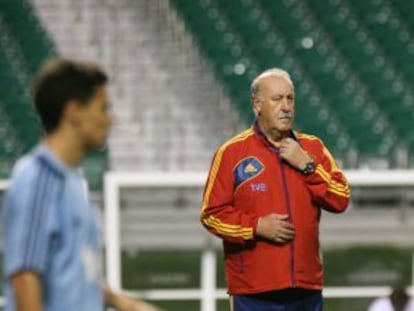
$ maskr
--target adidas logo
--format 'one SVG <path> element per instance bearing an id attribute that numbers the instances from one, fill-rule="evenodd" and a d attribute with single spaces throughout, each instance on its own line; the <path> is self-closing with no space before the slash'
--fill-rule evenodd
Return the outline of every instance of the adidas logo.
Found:
<path id="1" fill-rule="evenodd" d="M 257 172 L 257 168 L 253 165 L 251 163 L 247 165 L 244 170 L 245 173 L 250 173 Z"/>

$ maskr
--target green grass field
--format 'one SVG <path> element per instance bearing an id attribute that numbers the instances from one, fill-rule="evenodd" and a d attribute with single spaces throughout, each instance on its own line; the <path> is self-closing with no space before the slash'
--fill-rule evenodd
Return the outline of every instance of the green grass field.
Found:
<path id="1" fill-rule="evenodd" d="M 323 255 L 325 270 L 325 286 L 387 286 L 395 284 L 411 284 L 411 249 L 393 248 L 355 247 L 353 248 L 324 250 Z M 200 288 L 200 253 L 196 252 L 141 252 L 136 254 L 130 254 L 124 253 L 122 257 L 122 265 L 123 287 L 127 289 L 159 289 Z M 372 299 L 368 298 L 360 299 L 351 298 L 347 299 L 326 299 L 324 309 L 331 311 L 365 311 Z M 158 304 L 169 311 L 194 311 L 199 310 L 199 301 L 159 301 Z M 223 257 L 222 253 L 218 253 L 218 260 L 217 279 L 218 287 L 222 288 L 226 287 L 224 272 Z M 218 300 L 217 305 L 217 311 L 228 311 L 228 302 L 224 300 Z"/>
<path id="2" fill-rule="evenodd" d="M 354 248 L 324 250 L 323 255 L 325 270 L 325 286 L 387 286 L 397 284 L 411 285 L 411 267 L 412 249 L 394 248 L 352 247 Z M 130 290 L 147 289 L 166 289 L 199 288 L 200 284 L 200 253 L 196 252 L 142 252 L 138 253 L 123 253 L 122 260 L 122 269 L 123 287 Z M 368 306 L 372 299 L 368 298 L 361 299 L 350 298 L 348 299 L 326 299 L 324 309 L 330 311 L 366 311 Z M 200 311 L 199 301 L 154 301 L 168 311 Z M 218 287 L 222 288 L 226 287 L 225 281 L 223 259 L 222 253 L 218 253 L 217 272 L 217 279 Z M 217 300 L 217 311 L 229 311 L 227 300 Z"/>

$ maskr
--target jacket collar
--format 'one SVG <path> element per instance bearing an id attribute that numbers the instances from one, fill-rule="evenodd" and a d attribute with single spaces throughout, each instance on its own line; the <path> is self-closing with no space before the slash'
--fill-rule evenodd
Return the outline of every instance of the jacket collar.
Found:
<path id="1" fill-rule="evenodd" d="M 261 142 L 267 147 L 274 151 L 278 152 L 279 150 L 279 148 L 275 147 L 276 146 L 269 141 L 269 140 L 260 128 L 258 124 L 258 120 L 256 119 L 253 124 L 253 126 L 252 126 L 255 133 L 256 137 L 258 137 Z M 289 137 L 297 141 L 299 141 L 298 140 L 293 130 L 290 130 L 288 137 Z"/>
<path id="2" fill-rule="evenodd" d="M 49 167 L 51 168 L 57 173 L 64 176 L 67 174 L 72 173 L 79 173 L 81 168 L 77 167 L 73 167 L 75 168 L 70 167 L 65 164 L 59 159 L 57 157 L 47 145 L 43 143 L 41 143 L 36 147 L 34 151 L 34 155 L 41 161 Z"/>

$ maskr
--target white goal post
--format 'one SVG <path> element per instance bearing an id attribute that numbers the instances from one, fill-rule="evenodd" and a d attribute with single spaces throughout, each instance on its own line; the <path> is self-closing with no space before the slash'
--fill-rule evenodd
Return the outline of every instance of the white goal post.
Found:
<path id="1" fill-rule="evenodd" d="M 106 258 L 106 274 L 109 285 L 117 289 L 121 289 L 121 260 L 120 237 L 120 217 L 119 213 L 120 203 L 120 189 L 130 187 L 134 188 L 151 187 L 203 187 L 206 181 L 207 176 L 206 172 L 122 172 L 110 171 L 105 176 L 104 182 Z M 153 290 L 133 292 L 137 296 L 148 299 L 161 300 L 201 300 L 201 311 L 216 311 L 215 305 L 216 299 L 227 299 L 226 289 L 217 289 L 215 277 L 216 273 L 216 257 L 214 249 L 206 248 L 203 252 L 201 258 L 201 287 L 196 289 L 166 290 Z M 366 187 L 378 186 L 401 187 L 414 186 L 414 170 L 348 170 L 346 174 L 351 186 Z M 324 289 L 324 296 L 328 298 L 354 298 L 373 297 L 386 295 L 391 291 L 390 287 L 379 287 L 328 287 Z"/>

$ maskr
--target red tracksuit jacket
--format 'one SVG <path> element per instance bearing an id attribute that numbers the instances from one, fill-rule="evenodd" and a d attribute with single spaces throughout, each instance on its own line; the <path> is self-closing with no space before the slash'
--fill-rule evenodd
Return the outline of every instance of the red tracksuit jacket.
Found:
<path id="1" fill-rule="evenodd" d="M 291 131 L 291 136 L 298 141 L 303 149 L 314 158 L 316 171 L 307 176 L 290 166 L 279 157 L 278 150 L 265 138 L 256 123 L 253 127 L 241 133 L 228 141 L 218 149 L 213 159 L 204 193 L 201 220 L 204 226 L 212 233 L 223 239 L 226 265 L 226 277 L 230 294 L 258 293 L 292 287 L 311 289 L 321 289 L 323 276 L 319 245 L 319 223 L 322 208 L 335 213 L 343 212 L 348 204 L 350 192 L 346 179 L 327 149 L 317 137 Z M 295 236 L 292 242 L 282 245 L 273 244 L 255 236 L 258 218 L 272 213 L 288 214 L 295 227 Z"/>

